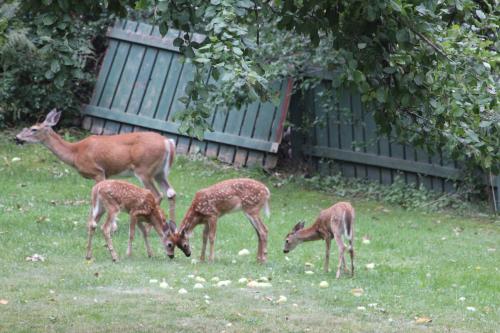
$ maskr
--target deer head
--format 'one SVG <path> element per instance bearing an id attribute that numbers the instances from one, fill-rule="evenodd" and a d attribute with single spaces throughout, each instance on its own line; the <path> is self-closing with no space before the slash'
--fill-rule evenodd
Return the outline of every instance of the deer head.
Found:
<path id="1" fill-rule="evenodd" d="M 165 247 L 167 254 L 171 259 L 174 258 L 174 252 L 176 246 L 182 250 L 184 254 L 188 257 L 191 255 L 191 250 L 189 242 L 189 238 L 187 236 L 185 231 L 178 232 L 175 223 L 170 221 L 164 225 L 164 232 L 163 243 Z"/>
<path id="2" fill-rule="evenodd" d="M 287 253 L 293 250 L 301 241 L 302 240 L 298 237 L 297 232 L 304 228 L 305 224 L 305 221 L 301 221 L 296 224 L 290 233 L 288 233 L 285 239 L 285 242 L 283 252 Z"/>
<path id="3" fill-rule="evenodd" d="M 42 123 L 38 123 L 34 125 L 29 128 L 24 128 L 21 132 L 16 135 L 16 141 L 19 145 L 25 142 L 31 143 L 35 143 L 42 142 L 47 139 L 49 133 L 52 129 L 51 128 L 57 124 L 61 116 L 61 112 L 54 109 L 48 113 L 45 119 Z"/>

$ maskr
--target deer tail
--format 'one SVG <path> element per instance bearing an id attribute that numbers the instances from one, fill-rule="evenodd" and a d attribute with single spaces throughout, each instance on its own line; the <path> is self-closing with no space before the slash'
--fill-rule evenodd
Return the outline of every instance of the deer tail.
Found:
<path id="1" fill-rule="evenodd" d="M 354 218 L 352 210 L 348 210 L 346 208 L 343 212 L 342 221 L 344 225 L 344 232 L 345 236 L 349 241 L 351 244 L 352 240 L 352 222 Z"/>
<path id="2" fill-rule="evenodd" d="M 270 216 L 270 205 L 269 207 L 270 192 L 268 188 L 266 186 L 267 193 L 266 200 L 265 198 L 264 205 L 264 212 L 267 218 L 271 217 Z"/>

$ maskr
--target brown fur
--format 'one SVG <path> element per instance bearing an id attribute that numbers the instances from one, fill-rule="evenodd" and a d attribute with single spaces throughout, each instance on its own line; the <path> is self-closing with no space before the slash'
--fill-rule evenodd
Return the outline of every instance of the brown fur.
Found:
<path id="1" fill-rule="evenodd" d="M 90 136 L 80 141 L 71 143 L 64 140 L 51 129 L 58 121 L 61 113 L 53 110 L 47 116 L 43 123 L 37 124 L 23 130 L 17 134 L 16 139 L 21 142 L 41 143 L 54 153 L 57 157 L 67 164 L 75 168 L 83 177 L 92 179 L 97 183 L 107 178 L 127 171 L 132 172 L 140 179 L 146 188 L 152 191 L 156 198 L 160 199 L 162 196 L 156 187 L 154 181 L 155 180 L 168 197 L 169 201 L 171 219 L 175 220 L 175 192 L 167 180 L 169 169 L 173 162 L 175 154 L 175 145 L 172 140 L 168 140 L 159 134 L 152 132 L 138 132 L 114 135 Z"/>
<path id="2" fill-rule="evenodd" d="M 242 209 L 256 230 L 259 241 L 257 257 L 259 261 L 264 262 L 267 260 L 267 238 L 268 230 L 260 216 L 260 211 L 263 207 L 268 212 L 268 201 L 270 197 L 270 193 L 267 187 L 256 180 L 242 178 L 223 181 L 197 192 L 180 226 L 178 231 L 165 233 L 164 243 L 170 256 L 173 256 L 174 246 L 179 247 L 186 255 L 190 256 L 189 237 L 193 230 L 197 225 L 204 224 L 203 239 L 203 243 L 201 255 L 201 260 L 205 260 L 205 256 L 207 239 L 210 239 L 210 260 L 214 261 L 214 246 L 217 222 L 219 217 L 228 213 Z"/>
<path id="3" fill-rule="evenodd" d="M 150 223 L 162 239 L 163 235 L 163 230 L 166 218 L 157 200 L 150 190 L 140 188 L 127 182 L 116 180 L 104 180 L 95 185 L 92 190 L 92 207 L 88 223 L 88 241 L 86 258 L 91 260 L 92 254 L 91 241 L 98 223 L 102 216 L 107 212 L 108 214 L 105 224 L 101 227 L 109 250 L 114 262 L 119 258 L 113 248 L 111 237 L 111 229 L 116 227 L 115 218 L 120 211 L 126 212 L 130 215 L 129 238 L 127 253 L 129 257 L 132 252 L 132 242 L 134 238 L 136 223 L 142 232 L 145 240 L 148 256 L 152 257 L 152 251 L 148 241 L 146 229 L 142 222 Z"/>
<path id="4" fill-rule="evenodd" d="M 340 202 L 330 207 L 321 211 L 313 225 L 304 229 L 304 222 L 297 223 L 292 230 L 286 237 L 284 249 L 284 252 L 287 253 L 294 249 L 300 243 L 306 241 L 312 241 L 321 239 L 325 240 L 326 246 L 326 250 L 324 268 L 328 273 L 331 238 L 335 238 L 339 251 L 339 259 L 336 276 L 338 279 L 340 276 L 340 269 L 342 265 L 346 271 L 347 270 L 345 262 L 344 253 L 346 247 L 342 239 L 342 235 L 346 235 L 349 240 L 350 247 L 349 250 L 351 261 L 351 274 L 354 275 L 354 250 L 353 246 L 354 234 L 354 226 L 355 212 L 353 206 L 348 202 Z"/>

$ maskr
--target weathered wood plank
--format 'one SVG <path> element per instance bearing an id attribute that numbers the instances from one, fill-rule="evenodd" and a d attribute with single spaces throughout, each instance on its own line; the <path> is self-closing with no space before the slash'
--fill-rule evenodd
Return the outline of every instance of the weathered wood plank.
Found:
<path id="1" fill-rule="evenodd" d="M 248 155 L 246 165 L 249 166 L 262 166 L 264 162 L 264 153 L 258 151 L 250 150 L 248 153 Z"/>
<path id="2" fill-rule="evenodd" d="M 174 96 L 177 89 L 177 84 L 180 78 L 184 64 L 181 61 L 179 55 L 172 55 L 171 63 L 170 63 L 168 72 L 162 91 L 160 101 L 159 101 L 155 116 L 155 119 L 163 120 L 167 120 L 168 114 L 169 114 L 174 100 Z"/>
<path id="3" fill-rule="evenodd" d="M 327 157 L 332 159 L 354 163 L 365 164 L 391 169 L 397 166 L 397 170 L 406 171 L 430 175 L 439 177 L 456 179 L 461 175 L 459 170 L 437 165 L 387 157 L 378 155 L 362 153 L 327 147 L 309 146 L 306 151 L 312 156 L 321 157 Z"/>
<path id="4" fill-rule="evenodd" d="M 152 67 L 152 63 L 156 52 L 153 50 L 148 50 L 144 47 L 139 45 L 132 45 L 120 81 L 112 107 L 112 108 L 122 110 L 127 113 L 138 114 L 146 86 L 149 81 L 150 74 Z M 150 34 L 153 26 L 142 23 L 137 26 L 137 32 L 145 34 Z M 125 124 L 121 124 L 120 132 L 124 131 L 129 132 L 133 131 L 131 125 Z"/>
<path id="5" fill-rule="evenodd" d="M 286 120 L 291 101 L 293 89 L 293 80 L 290 78 L 282 83 L 281 91 L 282 101 L 277 111 L 276 117 L 276 121 L 274 121 L 271 132 L 272 134 L 270 140 L 274 142 L 281 143 L 284 129 L 284 124 Z"/>
<path id="6" fill-rule="evenodd" d="M 311 105 L 313 113 L 317 122 L 314 133 L 315 133 L 315 142 L 317 146 L 323 146 L 327 147 L 330 146 L 329 138 L 330 138 L 328 122 L 328 115 L 326 111 L 323 107 L 319 96 L 324 92 L 324 87 L 321 83 L 314 91 L 314 95 L 312 95 L 310 99 L 306 100 L 307 105 Z M 325 176 L 330 174 L 330 167 L 328 162 L 325 158 L 318 161 L 318 170 L 321 175 Z"/>
<path id="7" fill-rule="evenodd" d="M 179 129 L 180 124 L 169 122 L 159 122 L 154 119 L 132 114 L 123 113 L 118 110 L 113 110 L 101 108 L 89 105 L 86 105 L 81 112 L 84 114 L 118 122 L 130 124 L 169 133 L 180 134 Z M 227 133 L 217 132 L 205 132 L 204 136 L 206 140 L 219 143 L 230 144 L 235 146 L 262 151 L 273 152 L 273 153 L 277 151 L 277 144 L 263 140 L 239 136 Z"/>
<path id="8" fill-rule="evenodd" d="M 426 151 L 420 148 L 419 148 L 415 150 L 416 157 L 416 161 L 429 164 L 430 162 L 429 156 Z M 428 189 L 432 189 L 432 185 L 430 177 L 425 175 L 425 173 L 420 173 L 419 178 L 419 182 L 424 185 L 424 187 Z"/>
<path id="9" fill-rule="evenodd" d="M 118 49 L 119 41 L 110 41 L 103 60 L 100 71 L 98 75 L 98 79 L 94 88 L 93 94 L 90 103 L 93 105 L 99 105 L 106 83 L 107 84 L 109 75 Z M 102 134 L 102 130 L 104 125 L 105 119 L 93 118 L 89 125 L 89 130 L 94 134 Z M 121 21 L 115 21 L 115 27 L 124 27 L 127 22 Z"/>
<path id="10" fill-rule="evenodd" d="M 364 121 L 365 152 L 372 154 L 379 155 L 378 147 L 378 143 L 377 128 L 372 114 L 365 109 L 362 104 L 363 123 Z M 381 173 L 380 168 L 368 165 L 366 166 L 367 172 L 367 178 L 372 181 L 381 182 Z"/>
<path id="11" fill-rule="evenodd" d="M 212 127 L 214 131 L 222 131 L 224 127 L 225 121 L 227 116 L 227 112 L 225 110 L 221 109 L 216 109 L 218 110 L 215 110 L 212 123 Z M 218 157 L 220 145 L 213 142 L 207 142 L 206 152 L 206 156 L 216 158 Z M 209 132 L 212 133 L 216 133 L 214 132 Z M 212 140 L 207 140 L 210 141 L 214 141 Z"/>
<path id="12" fill-rule="evenodd" d="M 408 161 L 415 161 L 415 150 L 412 146 L 408 145 L 404 145 L 403 147 L 404 153 L 404 159 Z M 410 172 L 406 172 L 405 175 L 405 182 L 408 184 L 414 185 L 418 185 L 417 175 L 414 173 Z"/>
<path id="13" fill-rule="evenodd" d="M 349 151 L 353 151 L 353 139 L 352 118 L 351 91 L 342 90 L 339 102 L 339 111 L 340 133 L 340 143 L 343 150 Z M 353 165 L 346 163 L 342 163 L 341 169 L 344 176 L 349 177 L 355 177 L 355 169 Z"/>
<path id="14" fill-rule="evenodd" d="M 352 126 L 354 137 L 353 150 L 359 152 L 366 152 L 366 148 L 365 143 L 366 143 L 364 123 L 364 119 L 360 96 L 358 92 L 353 92 L 351 99 L 352 121 Z M 355 165 L 355 174 L 356 178 L 367 179 L 367 169 L 366 165 Z"/>
<path id="15" fill-rule="evenodd" d="M 155 48 L 174 52 L 179 53 L 179 48 L 173 45 L 173 42 L 176 37 L 168 34 L 164 37 L 156 35 L 145 35 L 141 33 L 127 30 L 123 30 L 118 28 L 113 28 L 108 30 L 107 35 L 109 38 L 113 39 Z M 203 35 L 194 33 L 192 39 L 192 40 L 201 43 L 206 37 Z M 179 31 L 174 29 L 169 29 L 169 31 L 179 34 Z"/>
<path id="16" fill-rule="evenodd" d="M 99 104 L 98 105 L 103 107 L 110 108 L 115 104 L 120 104 L 123 98 L 129 98 L 122 95 L 124 93 L 123 89 L 119 91 L 120 87 L 123 87 L 122 75 L 126 69 L 126 66 L 132 45 L 130 43 L 120 42 L 117 52 L 116 52 L 111 71 L 108 77 L 108 81 L 105 87 Z M 103 134 L 115 134 L 119 132 L 120 124 L 115 122 L 110 122 L 106 121 L 103 127 Z M 134 31 L 138 26 L 138 22 L 127 21 L 124 29 Z M 118 103 L 114 103 L 116 98 L 118 98 Z"/>

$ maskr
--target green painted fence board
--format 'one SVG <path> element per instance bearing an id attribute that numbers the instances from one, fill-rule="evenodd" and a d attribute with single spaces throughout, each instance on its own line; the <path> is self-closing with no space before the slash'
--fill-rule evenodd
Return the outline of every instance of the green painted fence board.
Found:
<path id="1" fill-rule="evenodd" d="M 425 174 L 439 177 L 455 179 L 460 176 L 459 170 L 432 164 L 410 161 L 402 159 L 350 151 L 335 148 L 314 146 L 305 147 L 313 156 L 324 157 L 345 161 L 382 167 L 384 168 Z"/>
<path id="2" fill-rule="evenodd" d="M 167 132 L 175 134 L 179 134 L 179 124 L 171 122 L 158 122 L 151 118 L 141 116 L 141 115 L 128 114 L 117 110 L 112 110 L 86 105 L 82 111 L 84 115 L 99 117 L 117 122 L 125 123 L 149 129 Z M 274 143 L 267 141 L 254 138 L 242 137 L 241 136 L 227 133 L 217 132 L 206 132 L 204 135 L 206 140 L 207 140 L 219 143 L 225 143 L 240 147 L 262 151 L 266 151 L 274 153 L 277 152 L 278 146 Z"/>

